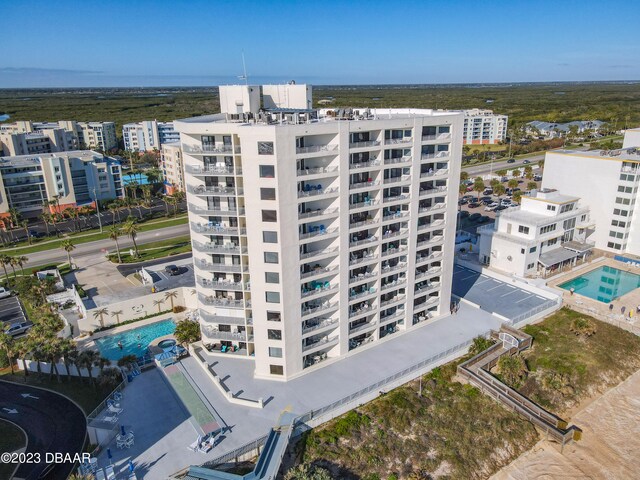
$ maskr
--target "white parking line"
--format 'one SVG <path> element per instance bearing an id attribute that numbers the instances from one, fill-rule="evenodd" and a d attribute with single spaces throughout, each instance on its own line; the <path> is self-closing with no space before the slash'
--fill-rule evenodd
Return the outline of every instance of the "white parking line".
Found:
<path id="1" fill-rule="evenodd" d="M 527 300 L 531 298 L 532 297 L 528 296 L 523 298 L 522 299 L 515 302 L 515 303 L 519 303 Z"/>
<path id="2" fill-rule="evenodd" d="M 499 284 L 497 286 L 490 288 L 486 290 L 488 292 L 496 289 L 501 287 L 503 285 Z"/>
<path id="3" fill-rule="evenodd" d="M 465 277 L 460 280 L 465 281 L 469 279 L 477 277 L 475 275 L 471 275 L 466 277 Z"/>
<path id="4" fill-rule="evenodd" d="M 501 295 L 501 297 L 506 297 L 504 296 L 510 295 L 516 292 L 514 291 L 516 290 L 513 290 L 505 294 Z"/>

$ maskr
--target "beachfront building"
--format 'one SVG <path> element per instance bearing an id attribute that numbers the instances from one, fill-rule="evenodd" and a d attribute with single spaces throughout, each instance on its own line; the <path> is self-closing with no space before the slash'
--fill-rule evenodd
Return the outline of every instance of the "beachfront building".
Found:
<path id="1" fill-rule="evenodd" d="M 165 192 L 170 195 L 177 191 L 185 191 L 185 185 L 184 164 L 182 158 L 182 151 L 180 142 L 162 144 L 161 151 L 161 167 L 165 181 Z"/>
<path id="2" fill-rule="evenodd" d="M 463 114 L 459 113 L 414 109 L 310 109 L 306 97 L 300 94 L 297 106 L 266 108 L 259 106 L 260 86 L 221 87 L 224 113 L 175 121 L 181 136 L 197 292 L 203 342 L 214 353 L 243 356 L 255 362 L 256 378 L 291 379 L 305 371 L 449 314 L 456 215 L 457 187 L 460 170 Z"/>
<path id="3" fill-rule="evenodd" d="M 495 144 L 505 141 L 507 133 L 508 116 L 504 115 L 494 114 L 492 110 L 480 109 L 463 110 L 464 115 L 463 134 L 463 143 L 468 145 Z"/>
<path id="4" fill-rule="evenodd" d="M 94 204 L 95 200 L 109 200 L 123 197 L 120 164 L 115 160 L 94 151 L 83 150 L 66 152 L 4 157 L 0 158 L 0 216 L 6 217 L 10 208 L 16 208 L 25 215 L 42 213 L 44 202 L 56 200 L 56 205 L 48 208 L 60 211 L 68 207 L 76 207 Z"/>
<path id="5" fill-rule="evenodd" d="M 481 263 L 499 271 L 524 277 L 549 273 L 570 265 L 590 254 L 593 244 L 591 238 L 594 233 L 588 207 L 581 206 L 579 197 L 565 195 L 555 190 L 543 189 L 522 197 L 520 207 L 512 208 L 502 211 L 496 218 L 496 223 L 479 228 L 479 258 Z"/>
<path id="6" fill-rule="evenodd" d="M 640 183 L 640 145 L 631 146 L 639 140 L 634 130 L 625 133 L 624 148 L 615 150 L 576 151 L 564 150 L 557 150 L 546 152 L 542 187 L 557 189 L 568 195 L 580 197 L 585 205 L 589 207 L 592 219 L 596 226 L 596 232 L 594 236 L 595 246 L 600 249 L 615 253 L 624 253 L 640 255 L 640 213 L 637 208 L 638 190 Z"/>
<path id="7" fill-rule="evenodd" d="M 127 124 L 123 125 L 123 141 L 125 150 L 143 152 L 147 151 L 160 150 L 163 144 L 179 142 L 179 133 L 174 130 L 173 122 L 159 122 L 156 120 L 148 120 L 140 122 Z"/>

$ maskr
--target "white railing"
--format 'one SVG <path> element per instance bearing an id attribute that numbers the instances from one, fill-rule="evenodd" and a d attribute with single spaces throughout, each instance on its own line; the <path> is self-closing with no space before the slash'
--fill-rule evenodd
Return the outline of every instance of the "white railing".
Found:
<path id="1" fill-rule="evenodd" d="M 312 153 L 319 152 L 330 152 L 334 151 L 338 149 L 338 145 L 332 144 L 326 145 L 318 145 L 303 147 L 296 147 L 296 154 Z"/>
<path id="2" fill-rule="evenodd" d="M 327 188 L 325 189 L 317 189 L 306 191 L 298 191 L 298 198 L 303 198 L 316 196 L 328 194 L 337 193 L 338 192 L 338 188 Z"/>
<path id="3" fill-rule="evenodd" d="M 403 157 L 399 157 L 384 159 L 384 164 L 389 165 L 403 163 L 408 163 L 412 162 L 412 156 L 401 156 Z"/>
<path id="4" fill-rule="evenodd" d="M 358 148 L 373 147 L 379 146 L 382 142 L 374 140 L 372 141 L 366 141 L 354 142 L 349 144 L 349 148 L 354 149 Z"/>
<path id="5" fill-rule="evenodd" d="M 300 253 L 300 258 L 301 260 L 311 258 L 322 255 L 327 254 L 331 254 L 336 252 L 340 249 L 337 247 L 333 247 L 331 248 L 327 248 L 308 252 L 304 253 Z"/>
<path id="6" fill-rule="evenodd" d="M 333 214 L 338 213 L 339 209 L 337 208 L 329 208 L 325 209 L 318 209 L 306 212 L 300 212 L 298 215 L 299 220 L 310 218 L 317 216 Z"/>
<path id="7" fill-rule="evenodd" d="M 349 168 L 352 169 L 358 169 L 376 166 L 379 166 L 381 163 L 379 159 L 373 159 L 373 160 L 362 162 L 358 162 L 350 163 Z"/>
<path id="8" fill-rule="evenodd" d="M 349 205 L 349 209 L 351 210 L 370 206 L 378 205 L 380 202 L 376 200 L 369 200 L 367 201 L 366 201 Z"/>
<path id="9" fill-rule="evenodd" d="M 301 170 L 297 170 L 297 176 L 304 176 L 316 174 L 329 173 L 338 172 L 338 166 L 334 166 L 332 167 L 317 167 L 311 168 L 307 167 Z"/>

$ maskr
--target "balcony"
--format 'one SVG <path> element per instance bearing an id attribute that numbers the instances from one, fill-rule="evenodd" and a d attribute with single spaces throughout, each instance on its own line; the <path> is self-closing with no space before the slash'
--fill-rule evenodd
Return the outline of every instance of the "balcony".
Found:
<path id="1" fill-rule="evenodd" d="M 329 273 L 336 272 L 339 268 L 336 266 L 332 266 L 330 267 L 321 267 L 313 268 L 311 271 L 299 274 L 301 279 L 311 279 L 311 277 L 322 276 Z"/>
<path id="2" fill-rule="evenodd" d="M 233 209 L 224 209 L 220 206 L 200 207 L 189 204 L 189 211 L 195 214 L 200 215 L 228 216 L 235 217 L 239 215 L 244 215 L 245 211 L 245 208 Z"/>
<path id="3" fill-rule="evenodd" d="M 326 300 L 323 304 L 307 308 L 303 308 L 301 311 L 301 319 L 308 318 L 319 312 L 324 312 L 328 313 L 330 311 L 332 312 L 338 309 L 338 303 L 331 303 Z"/>
<path id="4" fill-rule="evenodd" d="M 202 333 L 208 338 L 214 340 L 221 340 L 241 342 L 253 342 L 254 336 L 245 332 L 232 332 L 220 331 L 214 328 L 206 326 L 202 328 Z"/>
<path id="5" fill-rule="evenodd" d="M 384 184 L 391 184 L 403 182 L 410 182 L 411 180 L 411 175 L 403 175 L 399 176 L 386 178 L 384 180 Z"/>
<path id="6" fill-rule="evenodd" d="M 233 153 L 233 147 L 230 145 L 207 145 L 207 144 L 199 146 L 192 145 L 182 144 L 182 148 L 185 153 L 194 154 L 226 154 Z M 237 153 L 240 153 L 239 148 Z"/>
<path id="7" fill-rule="evenodd" d="M 349 185 L 349 190 L 355 190 L 363 188 L 375 187 L 380 185 L 380 181 L 369 181 L 365 182 L 361 182 L 352 184 Z"/>
<path id="8" fill-rule="evenodd" d="M 418 225 L 417 230 L 419 231 L 423 231 L 442 227 L 445 223 L 445 219 L 439 219 L 432 222 L 420 225 Z"/>
<path id="9" fill-rule="evenodd" d="M 332 228 L 326 229 L 321 227 L 316 230 L 311 232 L 303 233 L 299 233 L 299 240 L 304 240 L 320 236 L 324 236 L 331 237 L 338 235 L 338 228 Z"/>
<path id="10" fill-rule="evenodd" d="M 296 147 L 296 154 L 324 153 L 325 152 L 334 152 L 339 149 L 337 144 L 330 144 L 326 145 L 316 145 L 304 147 Z"/>
<path id="11" fill-rule="evenodd" d="M 440 168 L 442 169 L 432 170 L 432 169 L 426 172 L 424 172 L 420 174 L 420 178 L 436 177 L 440 176 L 444 176 L 448 175 L 449 171 L 449 169 L 445 168 Z"/>
<path id="12" fill-rule="evenodd" d="M 241 248 L 232 244 L 220 244 L 213 242 L 202 243 L 194 241 L 193 244 L 193 248 L 199 252 L 208 253 L 233 254 L 238 254 L 246 252 L 246 248 Z"/>
<path id="13" fill-rule="evenodd" d="M 323 348 L 337 344 L 339 339 L 338 335 L 331 337 L 327 335 L 315 341 L 310 342 L 306 342 L 303 344 L 302 351 L 304 352 L 308 352 L 318 347 L 323 347 Z"/>
<path id="14" fill-rule="evenodd" d="M 355 318 L 362 315 L 374 313 L 377 309 L 377 307 L 374 307 L 366 303 L 363 303 L 365 304 L 349 312 L 349 318 Z"/>
<path id="15" fill-rule="evenodd" d="M 358 258 L 352 258 L 349 262 L 350 266 L 372 261 L 376 260 L 378 259 L 378 255 L 373 253 L 370 253 Z"/>
<path id="16" fill-rule="evenodd" d="M 388 214 L 383 216 L 382 221 L 385 222 L 407 217 L 409 216 L 409 212 L 407 211 L 399 211 L 397 212 Z"/>
<path id="17" fill-rule="evenodd" d="M 422 272 L 417 271 L 415 276 L 415 280 L 417 281 L 426 278 L 438 275 L 442 273 L 442 268 L 440 267 L 434 267 Z"/>
<path id="18" fill-rule="evenodd" d="M 399 254 L 407 251 L 408 247 L 406 245 L 396 248 L 390 248 L 383 252 L 382 255 L 384 257 Z"/>
<path id="19" fill-rule="evenodd" d="M 421 189 L 419 193 L 419 197 L 422 198 L 428 197 L 439 193 L 446 192 L 448 187 L 444 186 L 437 186 L 439 187 Z"/>
<path id="20" fill-rule="evenodd" d="M 437 135 L 424 135 L 422 136 L 422 140 L 423 142 L 427 141 L 440 140 L 444 141 L 452 139 L 451 138 L 451 133 L 441 133 Z"/>
<path id="21" fill-rule="evenodd" d="M 385 139 L 384 143 L 386 144 L 384 145 L 394 145 L 411 143 L 414 139 L 411 137 L 404 137 L 400 138 L 397 138 Z"/>
<path id="22" fill-rule="evenodd" d="M 391 288 L 401 286 L 406 284 L 407 279 L 405 278 L 399 278 L 385 284 L 381 285 L 381 291 L 383 291 L 391 289 Z"/>
<path id="23" fill-rule="evenodd" d="M 195 232 L 203 234 L 236 235 L 245 235 L 247 230 L 234 227 L 225 227 L 222 225 L 211 222 L 208 224 L 199 224 L 191 223 L 191 227 Z"/>
<path id="24" fill-rule="evenodd" d="M 243 194 L 243 189 L 234 187 L 210 186 L 188 186 L 187 191 L 192 194 L 202 196 L 232 196 L 239 195 Z"/>
<path id="25" fill-rule="evenodd" d="M 243 284 L 242 282 L 222 281 L 210 280 L 197 277 L 197 283 L 201 286 L 205 288 L 209 288 L 219 290 L 236 290 L 234 291 L 250 290 L 249 284 Z"/>
<path id="26" fill-rule="evenodd" d="M 411 163 L 413 157 L 408 155 L 406 156 L 384 159 L 384 164 L 386 165 L 407 164 Z"/>
<path id="27" fill-rule="evenodd" d="M 349 146 L 350 149 L 367 148 L 380 146 L 382 142 L 374 140 L 369 140 L 371 141 L 363 141 L 350 143 Z"/>
<path id="28" fill-rule="evenodd" d="M 422 293 L 426 293 L 432 290 L 434 290 L 440 287 L 441 283 L 439 282 L 429 282 L 425 285 L 423 285 L 415 289 L 415 294 Z"/>
<path id="29" fill-rule="evenodd" d="M 300 260 L 308 259 L 316 257 L 326 255 L 338 253 L 339 247 L 331 247 L 329 248 L 321 249 L 308 252 L 304 253 L 300 252 Z"/>
<path id="30" fill-rule="evenodd" d="M 416 264 L 422 263 L 442 258 L 442 252 L 435 252 L 428 255 L 418 255 L 416 258 Z"/>
<path id="31" fill-rule="evenodd" d="M 203 271 L 218 272 L 243 273 L 241 272 L 246 271 L 248 268 L 246 266 L 238 265 L 217 263 L 200 261 L 195 261 L 195 267 Z"/>
<path id="32" fill-rule="evenodd" d="M 350 291 L 349 298 L 348 297 L 349 302 L 359 299 L 365 298 L 376 294 L 376 289 L 373 287 L 370 288 L 361 292 L 355 292 L 355 290 Z"/>
<path id="33" fill-rule="evenodd" d="M 334 194 L 338 194 L 338 188 L 324 188 L 326 189 L 318 188 L 307 190 L 302 191 L 298 191 L 298 197 L 299 199 L 324 195 Z"/>
<path id="34" fill-rule="evenodd" d="M 382 274 L 385 274 L 390 273 L 396 271 L 400 271 L 406 269 L 408 263 L 404 262 L 400 262 L 393 266 L 383 266 L 381 270 Z"/>
<path id="35" fill-rule="evenodd" d="M 359 169 L 371 167 L 380 166 L 381 164 L 380 160 L 378 159 L 369 160 L 369 161 L 350 163 L 349 168 L 350 169 Z"/>
<path id="36" fill-rule="evenodd" d="M 382 237 L 384 239 L 389 239 L 391 238 L 403 236 L 408 234 L 409 230 L 405 228 L 406 229 L 402 229 L 395 231 L 389 230 L 385 231 L 385 232 Z"/>
<path id="37" fill-rule="evenodd" d="M 393 313 L 386 316 L 380 318 L 380 324 L 381 326 L 387 323 L 391 322 L 395 320 L 396 321 L 404 318 L 405 314 L 405 310 L 403 309 L 398 309 Z"/>
<path id="38" fill-rule="evenodd" d="M 322 319 L 318 319 L 318 321 L 313 321 L 313 320 L 305 322 L 306 328 L 304 324 L 302 330 L 302 335 L 304 335 L 321 330 L 325 328 L 333 327 L 339 325 L 339 320 L 330 318 L 324 318 Z"/>
<path id="39" fill-rule="evenodd" d="M 424 213 L 436 211 L 444 209 L 447 205 L 443 202 L 435 204 L 429 207 L 423 207 L 419 208 L 418 212 L 420 213 Z"/>
<path id="40" fill-rule="evenodd" d="M 328 167 L 306 168 L 301 170 L 297 170 L 297 176 L 303 177 L 328 173 L 333 173 L 338 171 L 338 166 L 330 166 Z"/>
<path id="41" fill-rule="evenodd" d="M 409 195 L 394 195 L 396 196 L 391 196 L 383 198 L 383 203 L 391 203 L 391 202 L 407 200 L 409 199 Z"/>
<path id="42" fill-rule="evenodd" d="M 299 212 L 298 219 L 301 220 L 320 216 L 329 215 L 335 215 L 339 213 L 339 208 L 327 208 L 325 209 L 317 209 L 313 210 L 309 209 L 305 212 Z"/>
<path id="43" fill-rule="evenodd" d="M 201 320 L 207 323 L 217 324 L 240 325 L 245 325 L 245 323 L 249 325 L 253 325 L 253 320 L 251 317 L 246 319 L 243 317 L 234 317 L 218 315 L 213 314 L 200 310 L 199 315 Z"/>
<path id="44" fill-rule="evenodd" d="M 440 297 L 436 296 L 432 296 L 434 297 L 429 297 L 426 301 L 416 305 L 414 305 L 414 312 L 418 311 L 426 307 L 432 306 L 438 303 Z"/>
<path id="45" fill-rule="evenodd" d="M 367 281 L 370 279 L 377 277 L 377 273 L 373 272 L 364 272 L 366 273 L 362 273 L 355 275 L 357 276 L 350 277 L 349 282 L 349 284 L 353 284 L 361 282 Z"/>
<path id="46" fill-rule="evenodd" d="M 362 245 L 370 244 L 378 241 L 378 238 L 374 235 L 372 235 L 367 238 L 359 240 L 351 241 L 350 240 L 349 247 L 351 248 L 356 247 Z"/>
<path id="47" fill-rule="evenodd" d="M 332 286 L 330 283 L 328 287 L 323 284 L 322 286 L 318 285 L 317 287 L 313 289 L 303 290 L 301 293 L 301 298 L 305 299 L 305 300 L 318 294 L 325 294 L 334 292 L 339 289 L 339 284 L 333 284 Z M 330 282 L 325 282 L 328 283 Z"/>
<path id="48" fill-rule="evenodd" d="M 383 307 L 387 307 L 395 303 L 399 302 L 403 302 L 407 299 L 406 295 L 395 295 L 395 296 L 387 300 L 381 302 L 380 304 L 381 308 Z"/>
<path id="49" fill-rule="evenodd" d="M 353 210 L 361 208 L 368 207 L 376 205 L 379 205 L 380 202 L 376 200 L 367 200 L 365 201 L 349 205 L 349 210 Z"/>
<path id="50" fill-rule="evenodd" d="M 185 171 L 190 174 L 198 176 L 209 176 L 232 175 L 237 175 L 242 173 L 242 169 L 239 167 L 234 168 L 233 166 L 207 166 L 209 167 L 199 166 L 185 165 Z"/>
<path id="51" fill-rule="evenodd" d="M 439 152 L 427 153 L 423 153 L 421 156 L 421 160 L 426 160 L 430 159 L 439 158 L 437 159 L 447 158 L 451 155 L 449 151 L 441 151 Z"/>
<path id="52" fill-rule="evenodd" d="M 351 335 L 355 333 L 365 331 L 370 329 L 378 325 L 378 324 L 377 320 L 373 320 L 369 322 L 364 322 L 356 326 L 349 329 L 349 335 Z"/>
<path id="53" fill-rule="evenodd" d="M 371 219 L 367 219 L 369 220 L 366 220 L 350 223 L 349 227 L 350 229 L 354 229 L 369 225 L 375 225 L 379 224 L 379 220 Z"/>
<path id="54" fill-rule="evenodd" d="M 212 295 L 206 296 L 198 293 L 198 300 L 205 305 L 231 309 L 244 309 L 244 300 L 234 300 L 226 298 L 217 298 Z M 250 306 L 250 302 L 248 302 L 248 306 Z"/>

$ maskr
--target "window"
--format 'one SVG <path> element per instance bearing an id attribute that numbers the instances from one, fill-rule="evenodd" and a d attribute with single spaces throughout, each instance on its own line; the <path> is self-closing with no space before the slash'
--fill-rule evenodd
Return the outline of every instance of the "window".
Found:
<path id="1" fill-rule="evenodd" d="M 628 211 L 619 209 L 614 209 L 614 215 L 628 216 Z"/>
<path id="2" fill-rule="evenodd" d="M 531 263 L 529 264 L 528 264 L 526 269 L 529 270 L 534 268 L 535 264 L 536 263 Z"/>
<path id="3" fill-rule="evenodd" d="M 626 222 L 621 221 L 617 220 L 612 220 L 611 225 L 614 226 L 622 228 L 625 228 L 626 226 Z"/>
<path id="4" fill-rule="evenodd" d="M 282 348 L 278 347 L 269 347 L 269 356 L 272 357 L 277 358 L 281 358 L 282 356 Z"/>
<path id="5" fill-rule="evenodd" d="M 279 365 L 270 365 L 270 373 L 273 375 L 283 375 L 283 366 Z"/>
<path id="6" fill-rule="evenodd" d="M 572 204 L 567 204 L 562 206 L 560 210 L 560 213 L 564 213 L 570 211 L 572 211 L 574 208 L 575 204 L 571 203 Z"/>
<path id="7" fill-rule="evenodd" d="M 535 246 L 534 246 L 529 249 L 529 253 L 534 253 L 536 251 L 537 247 Z"/>
<path id="8" fill-rule="evenodd" d="M 547 210 L 554 211 L 556 210 L 556 206 L 554 205 L 547 205 Z"/>
<path id="9" fill-rule="evenodd" d="M 259 170 L 261 179 L 262 178 L 275 178 L 275 167 L 270 165 L 260 165 Z"/>
<path id="10" fill-rule="evenodd" d="M 272 142 L 267 142 L 261 141 L 263 142 L 258 142 L 257 147 L 258 145 L 258 154 L 261 155 L 272 155 L 274 152 L 274 143 Z"/>
<path id="11" fill-rule="evenodd" d="M 278 292 L 274 292 L 266 291 L 265 294 L 266 302 L 269 303 L 280 303 L 280 293 Z"/>
<path id="12" fill-rule="evenodd" d="M 518 230 L 519 234 L 520 233 L 528 234 L 529 232 L 529 227 L 523 226 L 524 225 L 519 225 Z"/>
<path id="13" fill-rule="evenodd" d="M 525 254 L 525 249 L 523 248 L 521 248 L 521 254 Z"/>
<path id="14" fill-rule="evenodd" d="M 277 243 L 278 239 L 277 232 L 273 231 L 263 231 L 263 242 L 266 243 Z"/>
<path id="15" fill-rule="evenodd" d="M 270 264 L 278 264 L 279 262 L 279 257 L 277 252 L 264 252 L 264 262 Z"/>
<path id="16" fill-rule="evenodd" d="M 281 322 L 281 313 L 279 312 L 271 311 L 267 311 L 267 321 Z"/>
<path id="17" fill-rule="evenodd" d="M 551 239 L 546 242 L 548 246 L 551 246 L 556 244 L 558 240 L 558 238 L 553 238 L 555 239 Z"/>
<path id="18" fill-rule="evenodd" d="M 276 195 L 275 188 L 260 188 L 261 200 L 276 200 Z"/>
<path id="19" fill-rule="evenodd" d="M 621 244 L 614 243 L 612 242 L 608 242 L 607 245 L 608 248 L 611 248 L 620 250 L 622 248 Z"/>
<path id="20" fill-rule="evenodd" d="M 265 222 L 277 222 L 277 212 L 274 210 L 262 210 L 262 221 Z"/>
<path id="21" fill-rule="evenodd" d="M 540 232 L 540 234 L 545 234 L 556 230 L 556 223 L 552 224 L 541 227 Z"/>
<path id="22" fill-rule="evenodd" d="M 281 340 L 282 338 L 282 331 L 278 329 L 268 329 L 267 334 L 268 332 L 268 339 L 271 340 Z"/>
<path id="23" fill-rule="evenodd" d="M 266 283 L 279 284 L 279 273 L 277 272 L 265 272 L 265 281 Z"/>

